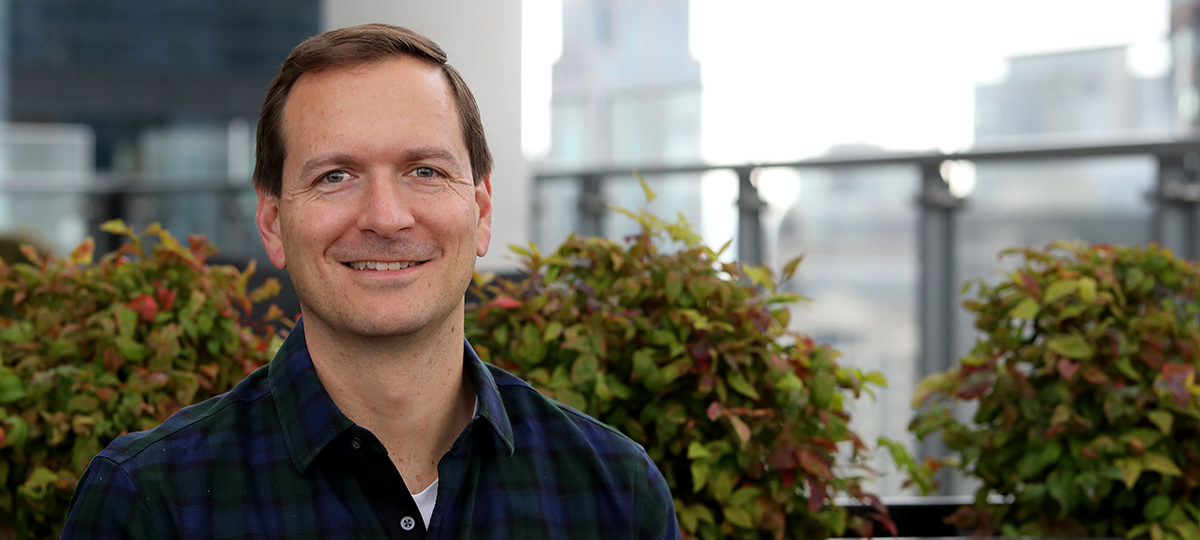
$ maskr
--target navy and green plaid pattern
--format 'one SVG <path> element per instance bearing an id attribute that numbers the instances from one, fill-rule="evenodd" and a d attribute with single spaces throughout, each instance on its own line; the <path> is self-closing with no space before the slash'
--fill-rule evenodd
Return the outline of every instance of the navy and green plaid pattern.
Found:
<path id="1" fill-rule="evenodd" d="M 271 363 L 248 377 L 230 392 L 178 412 L 155 430 L 122 436 L 99 454 L 86 470 L 75 493 L 62 538 L 321 538 L 437 538 L 540 539 L 679 538 L 671 496 L 661 475 L 640 446 L 610 428 L 574 410 L 546 399 L 518 378 L 480 361 L 468 344 L 464 346 L 464 363 L 478 393 L 478 413 L 439 464 L 439 496 L 427 529 L 410 494 L 377 438 L 342 415 L 321 385 L 309 356 L 300 322 Z"/>

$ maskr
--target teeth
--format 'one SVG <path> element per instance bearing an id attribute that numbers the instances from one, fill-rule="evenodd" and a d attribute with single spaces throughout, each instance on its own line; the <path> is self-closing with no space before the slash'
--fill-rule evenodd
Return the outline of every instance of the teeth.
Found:
<path id="1" fill-rule="evenodd" d="M 416 264 L 412 262 L 394 262 L 372 261 L 358 261 L 349 263 L 350 267 L 356 270 L 362 270 L 366 269 L 373 270 L 398 270 L 410 267 Z"/>

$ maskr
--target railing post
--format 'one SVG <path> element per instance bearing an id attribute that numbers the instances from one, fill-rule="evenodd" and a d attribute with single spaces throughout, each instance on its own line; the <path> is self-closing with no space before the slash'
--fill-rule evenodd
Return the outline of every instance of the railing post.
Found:
<path id="1" fill-rule="evenodd" d="M 1155 203 L 1152 239 L 1160 245 L 1189 260 L 1200 259 L 1200 236 L 1197 232 L 1197 209 L 1200 204 L 1200 182 L 1197 178 L 1200 167 L 1200 155 L 1193 153 L 1158 155 L 1158 172 L 1156 189 L 1147 196 Z"/>
<path id="2" fill-rule="evenodd" d="M 578 221 L 576 229 L 582 236 L 605 236 L 605 218 L 608 208 L 607 200 L 603 192 L 603 177 L 597 174 L 588 173 L 580 176 L 581 191 L 578 203 Z"/>
<path id="3" fill-rule="evenodd" d="M 759 195 L 757 189 L 752 180 L 753 167 L 747 166 L 735 168 L 739 179 L 737 205 L 739 212 L 737 244 L 739 262 L 750 264 L 760 264 L 764 261 L 763 240 L 763 231 L 761 219 L 761 213 L 766 204 Z"/>
<path id="4" fill-rule="evenodd" d="M 122 183 L 113 185 L 107 185 L 102 189 L 91 191 L 84 191 L 84 216 L 86 216 L 86 228 L 95 241 L 95 252 L 99 254 L 107 253 L 118 248 L 122 241 L 122 237 L 105 232 L 101 230 L 101 225 L 112 219 L 122 219 L 128 223 L 130 218 L 126 215 L 128 207 L 126 184 Z"/>
<path id="5" fill-rule="evenodd" d="M 942 159 L 928 159 L 920 162 L 921 176 L 921 190 L 917 200 L 920 207 L 919 232 L 919 356 L 917 360 L 918 380 L 933 373 L 947 370 L 953 364 L 955 353 L 955 295 L 957 279 L 955 275 L 955 213 L 963 206 L 963 200 L 951 193 L 948 185 L 941 173 Z M 922 442 L 920 450 L 922 457 L 940 457 L 947 451 L 941 441 L 931 437 Z M 954 479 L 944 473 L 939 477 L 942 493 L 952 493 Z"/>

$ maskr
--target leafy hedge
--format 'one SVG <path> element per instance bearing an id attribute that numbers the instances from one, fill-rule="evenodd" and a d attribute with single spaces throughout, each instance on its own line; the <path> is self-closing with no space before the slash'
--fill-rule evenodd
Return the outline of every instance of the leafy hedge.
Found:
<path id="1" fill-rule="evenodd" d="M 255 263 L 242 272 L 230 266 L 209 266 L 203 261 L 217 250 L 200 236 L 191 236 L 186 247 L 156 224 L 146 229 L 142 238 L 121 222 L 109 222 L 103 229 L 129 239 L 123 246 L 93 263 L 93 242 L 89 238 L 64 259 L 44 255 L 27 246 L 22 249 L 26 261 L 10 264 L 0 261 L 0 538 L 57 538 L 73 488 L 91 457 L 118 435 L 155 426 L 180 407 L 222 392 L 268 360 L 278 338 L 265 326 L 247 326 L 252 303 L 275 296 L 280 285 L 272 279 L 253 291 L 246 291 Z M 282 320 L 282 314 L 273 306 L 267 318 Z"/>
<path id="2" fill-rule="evenodd" d="M 921 438 L 938 432 L 953 455 L 948 462 L 981 482 L 974 506 L 962 509 L 955 517 L 959 524 L 986 535 L 1130 537 L 1200 540 L 1200 386 L 1195 380 L 1200 361 L 1200 267 L 1158 247 L 1125 247 L 1058 243 L 1046 249 L 1009 250 L 1022 259 L 1006 279 L 994 285 L 974 282 L 975 296 L 964 303 L 982 334 L 971 352 L 950 371 L 930 376 L 918 386 L 917 405 L 926 404 L 911 426 Z M 971 422 L 960 422 L 952 412 L 961 401 L 979 405 Z M 989 506 L 988 496 L 1010 499 L 1012 504 Z"/>
<path id="3" fill-rule="evenodd" d="M 624 244 L 600 238 L 571 237 L 554 253 L 545 257 L 534 247 L 512 249 L 520 256 L 527 278 L 515 282 L 478 276 L 475 293 L 485 300 L 468 310 L 467 333 L 482 358 L 520 375 L 548 395 L 613 425 L 643 445 L 671 485 L 684 538 L 823 538 L 852 531 L 869 535 L 874 521 L 892 526 L 879 499 L 863 490 L 867 446 L 849 427 L 848 401 L 872 385 L 884 385 L 883 377 L 838 365 L 836 351 L 788 330 L 789 306 L 801 297 L 777 290 L 773 274 L 766 267 L 720 262 L 720 253 L 703 246 L 684 222 L 669 225 L 644 212 L 632 216 L 643 230 Z M 854 497 L 868 505 L 868 518 L 852 515 L 832 502 L 839 495 Z M 785 267 L 784 281 L 794 273 L 798 259 Z"/>

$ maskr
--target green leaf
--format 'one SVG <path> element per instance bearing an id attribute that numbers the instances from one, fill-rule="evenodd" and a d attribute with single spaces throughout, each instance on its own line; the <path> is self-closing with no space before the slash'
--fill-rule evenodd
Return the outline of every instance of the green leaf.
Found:
<path id="1" fill-rule="evenodd" d="M 683 280 L 669 277 L 666 282 L 666 287 L 667 301 L 672 304 L 675 304 L 678 300 L 684 286 Z"/>
<path id="2" fill-rule="evenodd" d="M 577 384 L 581 384 L 592 379 L 597 374 L 598 368 L 598 360 L 595 355 L 589 354 L 582 354 L 573 362 L 570 376 L 573 383 Z"/>
<path id="3" fill-rule="evenodd" d="M 746 509 L 739 507 L 726 507 L 722 510 L 726 521 L 735 526 L 743 528 L 754 528 L 753 518 Z"/>
<path id="4" fill-rule="evenodd" d="M 736 391 L 755 400 L 761 399 L 758 391 L 752 386 L 741 372 L 734 372 L 726 378 L 727 383 Z"/>
<path id="5" fill-rule="evenodd" d="M 13 370 L 7 367 L 0 367 L 0 403 L 11 403 L 16 402 L 22 399 L 26 396 L 25 383 Z"/>
<path id="6" fill-rule="evenodd" d="M 794 275 L 799 265 L 803 260 L 804 256 L 800 255 L 792 259 L 786 263 L 781 272 L 780 281 L 785 282 L 791 279 Z"/>
<path id="7" fill-rule="evenodd" d="M 802 390 L 804 387 L 803 383 L 800 378 L 795 375 L 795 373 L 788 371 L 782 376 L 776 384 L 776 388 L 783 391 Z"/>
<path id="8" fill-rule="evenodd" d="M 130 337 L 126 335 L 120 335 L 115 340 L 115 344 L 120 355 L 128 360 L 139 362 L 147 357 L 149 350 L 146 346 L 134 340 Z"/>
<path id="9" fill-rule="evenodd" d="M 1039 304 L 1034 298 L 1026 297 L 1013 308 L 1008 314 L 1009 318 L 1018 319 L 1033 319 L 1037 314 L 1039 310 Z"/>
<path id="10" fill-rule="evenodd" d="M 1086 304 L 1090 304 L 1095 301 L 1097 289 L 1097 282 L 1093 279 L 1089 277 L 1082 277 L 1078 279 L 1080 299 Z"/>
<path id="11" fill-rule="evenodd" d="M 704 444 L 699 441 L 694 440 L 689 443 L 686 455 L 688 459 L 711 458 L 712 454 Z"/>
<path id="12" fill-rule="evenodd" d="M 100 402 L 95 396 L 86 394 L 80 394 L 72 397 L 69 401 L 67 407 L 67 411 L 71 412 L 88 413 L 98 410 L 100 406 Z"/>
<path id="13" fill-rule="evenodd" d="M 22 496 L 27 499 L 38 501 L 42 500 L 53 494 L 54 490 L 54 484 L 57 476 L 52 470 L 38 465 L 23 484 L 18 488 L 17 492 Z"/>
<path id="14" fill-rule="evenodd" d="M 657 354 L 653 349 L 644 348 L 635 352 L 633 356 L 633 378 L 644 381 L 650 378 L 656 374 L 658 370 L 655 358 Z"/>
<path id="15" fill-rule="evenodd" d="M 735 506 L 745 506 L 754 502 L 754 500 L 763 492 L 759 489 L 754 487 L 741 487 L 732 494 L 727 504 Z"/>
<path id="16" fill-rule="evenodd" d="M 634 171 L 634 175 L 638 181 L 643 191 L 646 198 L 646 202 L 652 202 L 656 197 L 655 193 L 644 179 L 638 171 Z"/>
<path id="17" fill-rule="evenodd" d="M 1151 498 L 1146 504 L 1143 509 L 1143 517 L 1149 521 L 1156 521 L 1165 516 L 1170 509 L 1171 505 L 1171 498 L 1165 494 L 1160 494 Z"/>
<path id="18" fill-rule="evenodd" d="M 1143 464 L 1145 469 L 1157 472 L 1167 476 L 1182 476 L 1182 472 L 1176 464 L 1168 457 L 1158 453 L 1147 452 L 1143 457 Z"/>
<path id="19" fill-rule="evenodd" d="M 693 486 L 693 493 L 699 493 L 704 487 L 707 482 L 709 474 L 710 466 L 707 462 L 701 461 L 693 461 L 690 468 Z"/>
<path id="20" fill-rule="evenodd" d="M 738 438 L 742 446 L 743 446 L 750 441 L 752 433 L 748 425 L 740 418 L 730 414 L 727 418 L 733 427 Z"/>
<path id="21" fill-rule="evenodd" d="M 1113 461 L 1121 471 L 1124 482 L 1127 489 L 1133 489 L 1143 470 L 1143 462 L 1135 458 L 1119 458 Z"/>
<path id="22" fill-rule="evenodd" d="M 1048 305 L 1059 299 L 1075 292 L 1079 287 L 1078 281 L 1073 280 L 1063 280 L 1052 283 L 1046 290 L 1043 300 L 1043 305 Z"/>
<path id="23" fill-rule="evenodd" d="M 21 449 L 27 440 L 30 433 L 30 426 L 25 420 L 17 416 L 10 416 L 1 420 L 8 425 L 8 429 L 6 429 L 3 444 L 0 446 L 17 449 Z"/>
<path id="24" fill-rule="evenodd" d="M 1093 355 L 1093 351 L 1081 335 L 1073 334 L 1058 337 L 1049 341 L 1048 346 L 1051 350 L 1061 355 L 1069 358 L 1081 360 L 1090 359 Z"/>
<path id="25" fill-rule="evenodd" d="M 1173 426 L 1174 415 L 1167 411 L 1155 410 L 1147 413 L 1147 416 L 1150 421 L 1155 424 L 1164 435 L 1169 435 Z"/>
<path id="26" fill-rule="evenodd" d="M 128 338 L 132 337 L 138 318 L 138 313 L 132 309 L 122 304 L 113 307 L 115 312 L 118 325 L 118 335 L 123 336 Z"/>

